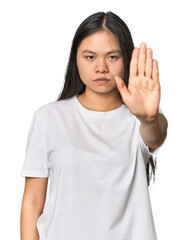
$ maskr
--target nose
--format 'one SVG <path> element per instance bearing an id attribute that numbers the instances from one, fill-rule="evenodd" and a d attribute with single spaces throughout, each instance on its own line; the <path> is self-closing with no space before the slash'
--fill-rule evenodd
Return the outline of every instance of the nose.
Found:
<path id="1" fill-rule="evenodd" d="M 105 60 L 103 59 L 101 59 L 97 61 L 96 66 L 96 72 L 105 73 L 103 72 L 108 72 L 109 70 Z"/>

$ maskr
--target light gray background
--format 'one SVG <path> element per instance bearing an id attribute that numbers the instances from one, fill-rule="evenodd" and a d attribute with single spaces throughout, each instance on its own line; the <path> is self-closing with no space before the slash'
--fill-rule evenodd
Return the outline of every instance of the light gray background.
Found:
<path id="1" fill-rule="evenodd" d="M 153 57 L 157 59 L 159 64 L 159 72 L 162 93 L 160 106 L 169 121 L 168 136 L 165 143 L 158 154 L 157 163 L 156 182 L 149 187 L 150 195 L 157 235 L 159 240 L 169 239 L 173 240 L 182 239 L 188 239 L 187 229 L 188 199 L 187 191 L 188 175 L 188 161 L 186 152 L 188 143 L 187 138 L 188 129 L 187 125 L 188 121 L 187 108 L 188 96 L 187 71 L 188 67 L 187 54 L 188 47 L 187 22 L 188 22 L 186 1 L 161 1 L 141 0 L 103 1 L 99 0 L 91 1 L 49 1 L 35 0 L 31 1 L 21 0 L 13 1 L 7 0 L 0 2 L 0 106 L 1 115 L 0 134 L 1 158 L 0 188 L 1 236 L 5 239 L 20 239 L 20 215 L 22 196 L 24 188 L 24 178 L 19 176 L 25 156 L 26 141 L 33 113 L 41 106 L 49 102 L 56 100 L 64 84 L 64 76 L 72 40 L 75 32 L 80 23 L 88 16 L 99 11 L 112 11 L 121 17 L 129 27 L 136 47 L 142 42 L 146 42 L 148 47 L 153 48 Z"/>

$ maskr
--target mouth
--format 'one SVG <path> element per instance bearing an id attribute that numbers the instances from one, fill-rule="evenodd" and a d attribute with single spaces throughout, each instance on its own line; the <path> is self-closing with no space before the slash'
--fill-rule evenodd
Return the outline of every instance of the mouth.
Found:
<path id="1" fill-rule="evenodd" d="M 98 78 L 94 80 L 95 82 L 100 83 L 105 83 L 110 81 L 110 79 L 104 78 Z"/>

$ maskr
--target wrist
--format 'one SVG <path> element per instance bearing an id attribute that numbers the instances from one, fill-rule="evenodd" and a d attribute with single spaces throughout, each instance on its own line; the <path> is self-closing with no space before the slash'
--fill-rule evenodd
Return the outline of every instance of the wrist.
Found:
<path id="1" fill-rule="evenodd" d="M 159 120 L 160 113 L 158 112 L 156 115 L 144 118 L 140 119 L 139 119 L 141 123 L 141 125 L 149 125 L 155 123 Z"/>

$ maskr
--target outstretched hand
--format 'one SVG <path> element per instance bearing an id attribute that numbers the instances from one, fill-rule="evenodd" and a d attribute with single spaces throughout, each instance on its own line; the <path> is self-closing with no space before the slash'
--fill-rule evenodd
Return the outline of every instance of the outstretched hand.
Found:
<path id="1" fill-rule="evenodd" d="M 121 95 L 123 101 L 133 115 L 134 115 L 142 122 L 149 122 L 153 120 L 158 114 L 158 110 L 160 99 L 160 92 L 159 73 L 157 60 L 152 59 L 152 48 L 146 48 L 146 43 L 140 43 L 140 48 L 135 48 L 132 53 L 132 56 L 130 64 L 130 73 L 129 78 L 128 89 L 123 80 L 118 76 L 115 77 L 117 87 Z"/>

